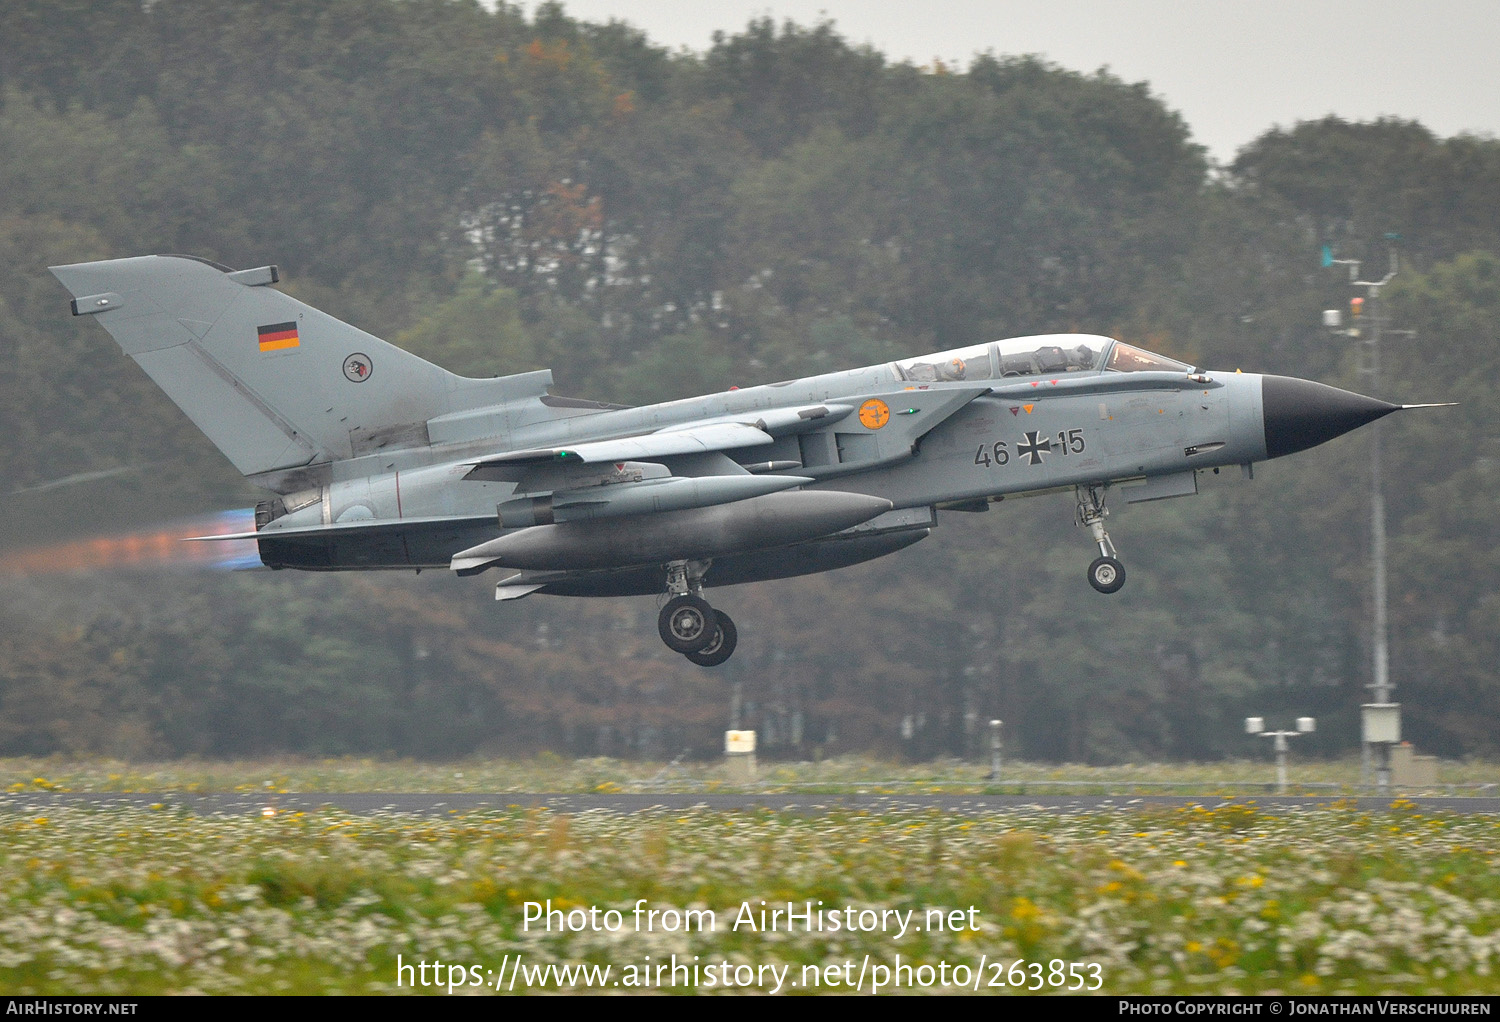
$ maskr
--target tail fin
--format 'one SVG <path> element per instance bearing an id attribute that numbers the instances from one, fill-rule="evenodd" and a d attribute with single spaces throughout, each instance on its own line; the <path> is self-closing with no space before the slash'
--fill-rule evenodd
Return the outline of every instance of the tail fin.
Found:
<path id="1" fill-rule="evenodd" d="M 74 315 L 92 315 L 241 472 L 277 489 L 271 474 L 358 456 L 385 448 L 428 444 L 427 420 L 519 397 L 541 395 L 552 380 L 548 371 L 492 380 L 473 380 L 457 376 L 267 286 L 278 279 L 275 267 L 236 271 L 190 256 L 148 256 L 53 267 L 52 271 L 74 297 Z"/>

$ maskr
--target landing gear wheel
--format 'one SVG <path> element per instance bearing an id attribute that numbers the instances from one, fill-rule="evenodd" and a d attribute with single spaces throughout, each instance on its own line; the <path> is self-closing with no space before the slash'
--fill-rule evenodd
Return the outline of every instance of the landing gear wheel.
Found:
<path id="1" fill-rule="evenodd" d="M 1110 594 L 1116 592 L 1123 587 L 1126 575 L 1124 567 L 1117 559 L 1107 556 L 1102 556 L 1095 559 L 1088 568 L 1088 581 L 1099 593 Z"/>
<path id="2" fill-rule="evenodd" d="M 685 654 L 687 659 L 697 665 L 707 667 L 717 666 L 727 661 L 735 650 L 737 643 L 737 630 L 728 615 L 715 609 L 714 614 L 716 624 L 713 638 L 707 646 L 697 652 Z"/>
<path id="3" fill-rule="evenodd" d="M 714 642 L 717 619 L 714 611 L 706 601 L 699 597 L 691 595 L 681 595 L 669 600 L 659 615 L 659 634 L 666 645 L 675 652 L 686 654 L 697 653 Z"/>

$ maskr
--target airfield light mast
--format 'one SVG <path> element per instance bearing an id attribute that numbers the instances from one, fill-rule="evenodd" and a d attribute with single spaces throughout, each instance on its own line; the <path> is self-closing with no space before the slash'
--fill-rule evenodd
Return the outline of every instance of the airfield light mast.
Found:
<path id="1" fill-rule="evenodd" d="M 1286 794 L 1288 785 L 1287 760 L 1289 749 L 1286 739 L 1302 734 L 1314 733 L 1316 725 L 1315 718 L 1309 717 L 1296 718 L 1296 731 L 1279 730 L 1269 731 L 1264 728 L 1265 719 L 1261 717 L 1247 717 L 1245 721 L 1247 734 L 1273 738 L 1276 757 L 1277 783 L 1277 794 Z"/>
<path id="2" fill-rule="evenodd" d="M 1372 690 L 1373 702 L 1362 705 L 1362 739 L 1364 771 L 1367 777 L 1371 758 L 1376 760 L 1376 784 L 1383 793 L 1391 782 L 1390 747 L 1400 740 L 1400 705 L 1391 701 L 1393 687 L 1389 675 L 1386 518 L 1383 494 L 1381 421 L 1371 425 L 1371 551 L 1373 571 L 1372 681 L 1366 687 Z M 1351 324 L 1346 336 L 1361 340 L 1360 320 L 1368 317 L 1370 328 L 1360 371 L 1369 377 L 1368 393 L 1380 396 L 1380 346 L 1384 316 L 1380 304 L 1380 290 L 1395 277 L 1400 268 L 1395 243 L 1401 235 L 1388 232 L 1388 271 L 1379 281 L 1359 280 L 1361 260 L 1334 259 L 1329 245 L 1323 248 L 1322 265 L 1348 265 L 1350 285 L 1367 290 L 1365 296 L 1350 300 Z M 1325 325 L 1337 326 L 1337 315 L 1324 314 Z M 1368 298 L 1368 316 L 1364 315 Z"/>

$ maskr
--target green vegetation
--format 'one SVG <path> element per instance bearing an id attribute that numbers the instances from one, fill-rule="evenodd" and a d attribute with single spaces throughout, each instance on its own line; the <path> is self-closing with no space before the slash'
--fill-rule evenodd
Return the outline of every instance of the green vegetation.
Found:
<path id="1" fill-rule="evenodd" d="M 877 793 L 895 791 L 1024 793 L 1057 792 L 1243 794 L 1275 788 L 1274 765 L 1268 760 L 1104 766 L 1004 761 L 1000 784 L 988 780 L 989 764 L 944 759 L 908 765 L 851 755 L 814 763 L 760 761 L 754 783 L 732 781 L 723 761 L 668 764 L 603 758 L 568 760 L 547 752 L 527 760 L 472 759 L 446 763 L 360 759 L 236 761 L 177 760 L 166 762 L 21 758 L 0 759 L 0 793 L 52 792 L 263 792 L 267 794 L 365 792 L 544 793 L 711 791 Z M 1361 767 L 1357 759 L 1308 762 L 1294 759 L 1288 775 L 1292 790 L 1339 794 L 1359 792 Z M 1500 768 L 1490 762 L 1472 761 L 1440 763 L 1438 786 L 1459 786 L 1452 794 L 1476 794 L 1481 786 L 1500 784 Z"/>
<path id="2" fill-rule="evenodd" d="M 1250 801 L 1215 809 L 1060 815 L 1023 811 L 976 815 L 835 813 L 814 816 L 717 812 L 564 815 L 524 810 L 431 818 L 325 812 L 225 818 L 152 810 L 9 812 L 0 817 L 0 988 L 10 993 L 369 993 L 395 990 L 398 963 L 439 962 L 500 972 L 509 962 L 610 965 L 617 980 L 627 967 L 676 960 L 790 966 L 792 981 L 805 981 L 803 968 L 859 963 L 966 966 L 987 991 L 998 974 L 1011 986 L 1031 979 L 980 965 L 1062 961 L 1097 966 L 1101 993 L 1488 993 L 1500 955 L 1500 825 L 1493 817 L 1426 815 L 1397 800 L 1385 813 L 1335 807 L 1300 813 L 1267 813 Z M 955 929 L 821 931 L 732 929 L 743 904 L 756 913 L 767 908 L 913 912 L 920 923 L 931 909 L 964 922 Z M 548 905 L 561 912 L 618 910 L 618 931 L 524 928 L 528 902 Z M 633 911 L 640 898 L 656 911 L 713 910 L 714 930 L 636 932 Z"/>
<path id="3" fill-rule="evenodd" d="M 0 552 L 253 503 L 257 495 L 93 324 L 72 319 L 46 265 L 151 252 L 189 252 L 239 267 L 279 263 L 288 292 L 459 371 L 484 375 L 552 366 L 562 392 L 617 402 L 658 400 L 1008 336 L 1062 330 L 1108 333 L 1214 369 L 1287 373 L 1365 391 L 1352 344 L 1321 329 L 1320 312 L 1352 297 L 1342 270 L 1317 269 L 1322 244 L 1381 273 L 1388 232 L 1401 234 L 1402 272 L 1387 292 L 1392 320 L 1380 397 L 1461 404 L 1385 423 L 1393 671 L 1407 735 L 1426 753 L 1496 756 L 1500 697 L 1500 526 L 1491 507 L 1500 455 L 1500 141 L 1437 137 L 1417 123 L 1325 120 L 1269 131 L 1217 169 L 1148 86 L 989 53 L 962 67 L 897 65 L 821 26 L 753 21 L 700 54 L 668 53 L 627 25 L 577 22 L 559 5 L 485 7 L 457 0 L 10 0 L 0 13 Z M 1113 528 L 1132 575 L 1126 591 L 1102 600 L 1081 579 L 1090 554 L 1065 495 L 1005 503 L 984 515 L 944 514 L 933 538 L 881 563 L 724 594 L 745 638 L 733 661 L 710 675 L 663 651 L 651 631 L 653 600 L 536 600 L 496 607 L 485 579 L 190 575 L 157 570 L 0 571 L 0 755 L 171 757 L 373 756 L 442 760 L 497 753 L 659 759 L 716 752 L 734 689 L 767 754 L 807 760 L 864 751 L 911 760 L 980 754 L 984 719 L 1005 719 L 1008 755 L 1092 764 L 1257 756 L 1240 718 L 1320 719 L 1298 753 L 1331 758 L 1353 749 L 1368 673 L 1367 430 L 1295 458 L 1205 480 L 1198 498 L 1117 511 Z"/>

